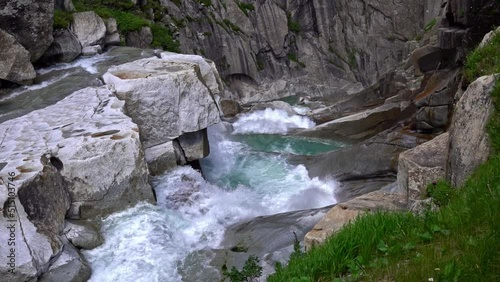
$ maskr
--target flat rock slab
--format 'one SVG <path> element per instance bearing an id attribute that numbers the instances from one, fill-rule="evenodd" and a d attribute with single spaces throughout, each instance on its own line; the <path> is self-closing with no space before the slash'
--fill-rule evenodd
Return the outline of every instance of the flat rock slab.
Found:
<path id="1" fill-rule="evenodd" d="M 310 250 L 314 246 L 324 243 L 326 239 L 350 222 L 353 221 L 360 215 L 367 212 L 374 212 L 380 210 L 395 211 L 404 210 L 406 206 L 406 202 L 403 196 L 399 194 L 386 193 L 381 191 L 376 191 L 353 199 L 343 203 L 338 204 L 329 211 L 318 224 L 316 224 L 312 230 L 305 235 L 304 244 L 306 250 Z"/>

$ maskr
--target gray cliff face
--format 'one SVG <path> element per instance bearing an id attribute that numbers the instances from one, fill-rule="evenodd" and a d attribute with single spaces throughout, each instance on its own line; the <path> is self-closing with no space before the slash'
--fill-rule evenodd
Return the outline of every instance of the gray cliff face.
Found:
<path id="1" fill-rule="evenodd" d="M 410 43 L 419 33 L 426 23 L 425 19 L 434 18 L 440 9 L 435 7 L 437 1 L 400 1 L 366 0 L 361 1 L 339 0 L 334 1 L 314 0 L 288 1 L 284 0 L 234 1 L 212 1 L 212 6 L 204 6 L 192 0 L 184 1 L 179 8 L 169 1 L 161 1 L 168 8 L 169 14 L 164 18 L 164 22 L 174 23 L 183 52 L 201 54 L 214 61 L 222 75 L 232 86 L 232 91 L 244 101 L 275 98 L 289 95 L 305 93 L 312 96 L 323 96 L 331 94 L 343 94 L 359 90 L 363 86 L 371 85 L 382 75 L 390 70 L 407 56 L 415 44 Z"/>

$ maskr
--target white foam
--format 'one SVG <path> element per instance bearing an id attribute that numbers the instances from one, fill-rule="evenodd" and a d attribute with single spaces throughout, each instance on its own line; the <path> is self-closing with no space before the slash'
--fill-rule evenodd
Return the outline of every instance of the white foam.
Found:
<path id="1" fill-rule="evenodd" d="M 279 109 L 273 109 L 267 108 L 267 109 L 254 112 L 240 116 L 237 121 L 233 125 L 234 129 L 233 133 L 238 134 L 254 133 L 273 134 L 286 134 L 290 129 L 303 128 L 305 129 L 314 127 L 315 123 L 310 118 L 298 115 L 289 115 L 286 111 Z"/>
<path id="2" fill-rule="evenodd" d="M 62 75 L 37 84 L 35 84 L 28 86 L 23 86 L 21 87 L 17 90 L 1 98 L 0 97 L 0 102 L 12 99 L 18 96 L 27 92 L 44 88 L 61 80 L 73 74 L 73 72 L 67 72 Z"/>
<path id="3" fill-rule="evenodd" d="M 289 165 L 283 156 L 253 152 L 244 144 L 229 139 L 221 124 L 209 128 L 209 136 L 211 147 L 211 154 L 201 162 L 204 172 L 213 183 L 206 181 L 201 174 L 190 167 L 179 167 L 164 175 L 153 180 L 158 202 L 157 206 L 142 204 L 120 213 L 114 214 L 103 221 L 104 244 L 96 249 L 83 252 L 91 264 L 93 272 L 90 281 L 182 281 L 177 268 L 190 253 L 207 248 L 217 248 L 223 238 L 224 231 L 229 225 L 262 215 L 269 215 L 294 210 L 322 207 L 336 203 L 334 194 L 337 183 L 333 181 L 323 181 L 309 178 L 307 170 L 303 165 L 295 166 Z"/>
<path id="4" fill-rule="evenodd" d="M 74 61 L 70 63 L 64 63 L 56 64 L 50 67 L 46 68 L 38 69 L 37 72 L 40 76 L 41 75 L 52 72 L 52 71 L 63 70 L 79 67 L 83 68 L 86 72 L 93 74 L 97 74 L 98 70 L 95 64 L 109 59 L 113 57 L 103 54 L 98 54 L 90 57 L 81 57 Z"/>

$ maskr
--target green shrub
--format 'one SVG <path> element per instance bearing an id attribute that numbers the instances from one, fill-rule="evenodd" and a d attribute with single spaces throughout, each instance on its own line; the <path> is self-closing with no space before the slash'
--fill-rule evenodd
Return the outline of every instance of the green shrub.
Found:
<path id="1" fill-rule="evenodd" d="M 427 192 L 428 196 L 432 197 L 435 204 L 439 206 L 444 206 L 448 204 L 451 199 L 455 196 L 456 192 L 456 188 L 454 188 L 448 183 L 444 181 L 439 181 L 428 185 L 427 190 Z"/>
<path id="2" fill-rule="evenodd" d="M 254 11 L 255 9 L 254 5 L 251 3 L 247 3 L 238 1 L 236 2 L 241 11 L 248 17 L 249 11 Z"/>
<path id="3" fill-rule="evenodd" d="M 222 267 L 222 273 L 224 278 L 228 278 L 231 282 L 241 282 L 254 281 L 262 275 L 262 268 L 259 264 L 259 258 L 252 254 L 246 261 L 244 265 L 242 270 L 240 271 L 233 266 L 230 271 L 225 264 Z"/>
<path id="4" fill-rule="evenodd" d="M 293 32 L 298 33 L 300 32 L 301 28 L 299 23 L 293 19 L 290 13 L 287 14 L 288 27 L 289 31 Z"/>
<path id="5" fill-rule="evenodd" d="M 72 13 L 67 12 L 59 10 L 55 10 L 54 13 L 54 19 L 53 28 L 56 29 L 63 29 L 68 28 L 71 23 L 73 19 L 73 17 Z"/>

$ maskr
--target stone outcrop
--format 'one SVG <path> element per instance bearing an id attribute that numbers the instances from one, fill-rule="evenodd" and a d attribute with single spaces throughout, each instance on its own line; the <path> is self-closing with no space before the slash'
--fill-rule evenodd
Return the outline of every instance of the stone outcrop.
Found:
<path id="1" fill-rule="evenodd" d="M 335 136 L 346 137 L 354 140 L 365 139 L 393 126 L 398 122 L 410 116 L 411 112 L 410 102 L 402 102 L 400 103 L 390 103 L 384 104 L 378 107 L 348 116 L 337 119 L 320 125 L 308 130 L 303 131 L 298 135 L 321 138 L 334 138 Z"/>
<path id="2" fill-rule="evenodd" d="M 15 36 L 18 42 L 28 50 L 31 56 L 31 62 L 37 61 L 51 44 L 53 40 L 52 33 L 54 4 L 54 0 L 25 1 L 19 0 L 5 0 L 0 3 L 0 28 Z"/>
<path id="3" fill-rule="evenodd" d="M 30 53 L 17 41 L 15 37 L 1 29 L 0 30 L 0 48 L 2 51 L 0 55 L 0 79 L 1 79 L 20 84 L 30 84 L 32 80 L 37 76 L 33 66 L 30 62 Z"/>
<path id="4" fill-rule="evenodd" d="M 212 95 L 210 82 L 205 80 L 204 68 L 195 63 L 183 62 L 174 62 L 156 58 L 149 58 L 113 67 L 103 76 L 105 83 L 114 85 L 118 97 L 126 102 L 127 112 L 138 125 L 145 148 L 156 146 L 172 140 L 186 133 L 199 131 L 219 121 L 219 111 Z"/>
<path id="5" fill-rule="evenodd" d="M 55 9 L 57 9 L 65 11 L 71 12 L 75 11 L 75 8 L 73 3 L 72 0 L 55 0 Z"/>
<path id="6" fill-rule="evenodd" d="M 84 47 L 95 45 L 101 45 L 104 43 L 104 39 L 106 35 L 106 26 L 103 20 L 94 12 L 90 11 L 91 12 L 81 12 L 73 14 L 73 20 L 71 24 L 71 29 L 74 33 L 80 42 L 81 46 Z"/>
<path id="7" fill-rule="evenodd" d="M 343 203 L 339 203 L 334 207 L 324 216 L 320 222 L 316 224 L 312 230 L 305 235 L 304 244 L 306 251 L 311 249 L 315 245 L 322 244 L 329 236 L 338 231 L 344 226 L 350 222 L 354 221 L 357 217 L 367 212 L 374 212 L 382 210 L 391 211 L 397 211 L 404 210 L 407 204 L 401 195 L 388 193 L 381 191 L 375 191 L 348 201 Z"/>
<path id="8" fill-rule="evenodd" d="M 486 125 L 493 110 L 492 100 L 490 94 L 498 78 L 494 75 L 481 77 L 468 86 L 467 90 L 463 93 L 460 99 L 455 106 L 455 111 L 450 129 L 450 148 L 447 169 L 447 179 L 450 180 L 451 184 L 457 187 L 461 186 L 470 175 L 474 169 L 482 163 L 488 158 L 491 148 L 486 130 Z"/>
<path id="9" fill-rule="evenodd" d="M 38 63 L 42 63 L 45 65 L 51 65 L 57 63 L 67 63 L 72 61 L 78 57 L 82 52 L 82 48 L 78 39 L 75 34 L 68 30 L 58 30 L 54 32 L 54 41 L 40 59 Z"/>
<path id="10" fill-rule="evenodd" d="M 120 45 L 121 43 L 120 35 L 117 28 L 117 23 L 115 19 L 113 18 L 109 18 L 105 20 L 106 30 L 106 34 L 105 38 L 104 43 L 105 46 L 116 45 Z"/>
<path id="11" fill-rule="evenodd" d="M 434 182 L 445 179 L 446 162 L 448 157 L 448 153 L 449 133 L 444 133 L 427 142 L 400 154 L 398 164 L 398 174 L 397 174 L 399 190 L 400 193 L 406 195 L 408 205 L 411 206 L 414 202 L 426 198 L 427 190 L 427 186 Z"/>
<path id="12" fill-rule="evenodd" d="M 425 88 L 416 96 L 414 102 L 417 108 L 417 113 L 415 117 L 415 129 L 416 129 L 422 132 L 435 132 L 447 130 L 450 123 L 454 100 L 455 93 L 457 92 L 461 77 L 462 77 L 460 68 L 454 68 L 456 69 L 436 71 L 429 76 L 425 84 Z"/>

